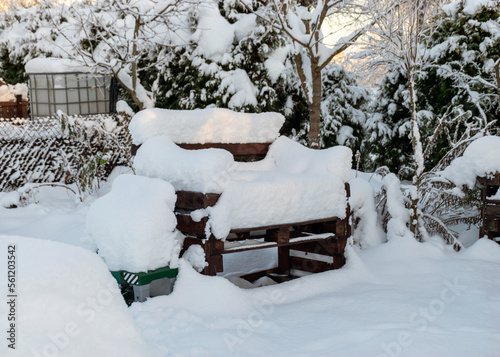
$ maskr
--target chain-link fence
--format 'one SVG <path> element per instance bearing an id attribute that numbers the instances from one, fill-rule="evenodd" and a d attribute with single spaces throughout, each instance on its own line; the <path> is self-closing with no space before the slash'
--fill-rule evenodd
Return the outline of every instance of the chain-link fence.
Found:
<path id="1" fill-rule="evenodd" d="M 0 141 L 19 140 L 32 140 L 46 138 L 54 138 L 64 136 L 60 119 L 52 117 L 48 118 L 44 118 L 26 119 L 22 118 L 8 119 L 0 119 Z"/>
<path id="2" fill-rule="evenodd" d="M 105 164 L 100 167 L 96 177 L 105 178 L 116 165 L 130 165 L 130 155 L 131 139 L 128 131 L 126 118 L 115 115 L 102 115 L 87 117 L 80 117 L 61 115 L 56 117 L 29 119 L 18 119 L 0 120 L 0 192 L 15 189 L 27 183 L 55 182 L 68 181 L 68 172 L 74 172 L 82 162 L 96 155 L 101 155 L 105 153 L 107 159 Z"/>

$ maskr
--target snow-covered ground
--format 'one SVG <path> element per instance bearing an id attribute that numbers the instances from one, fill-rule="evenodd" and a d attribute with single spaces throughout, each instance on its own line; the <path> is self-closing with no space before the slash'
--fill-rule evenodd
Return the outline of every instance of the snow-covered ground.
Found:
<path id="1" fill-rule="evenodd" d="M 16 242 L 18 249 L 19 286 L 17 351 L 8 349 L 6 340 L 8 305 L 2 302 L 0 306 L 0 327 L 3 332 L 0 355 L 17 356 L 331 356 L 500 356 L 500 300 L 500 246 L 484 239 L 458 253 L 437 243 L 418 243 L 412 239 L 394 238 L 388 242 L 362 251 L 350 247 L 347 252 L 348 264 L 340 270 L 308 276 L 286 283 L 253 289 L 240 289 L 222 277 L 208 277 L 199 275 L 186 263 L 181 260 L 179 277 L 172 295 L 153 298 L 144 303 L 134 303 L 128 310 L 116 296 L 117 290 L 107 286 L 106 267 L 93 257 L 96 246 L 85 230 L 85 218 L 91 201 L 79 204 L 61 188 L 43 188 L 37 196 L 38 203 L 14 209 L 0 208 L 0 241 L 1 257 L 0 279 L 2 299 L 6 299 L 7 276 L 6 269 L 7 245 Z M 84 248 L 92 253 L 55 243 L 48 240 L 66 243 Z M 36 242 L 23 238 L 11 238 L 14 234 L 42 239 Z M 74 263 L 81 259 L 92 267 Z M 114 332 L 119 323 L 122 336 Z M 8 200 L 5 194 L 0 193 L 0 200 Z M 142 332 L 142 338 L 137 337 L 136 329 Z"/>

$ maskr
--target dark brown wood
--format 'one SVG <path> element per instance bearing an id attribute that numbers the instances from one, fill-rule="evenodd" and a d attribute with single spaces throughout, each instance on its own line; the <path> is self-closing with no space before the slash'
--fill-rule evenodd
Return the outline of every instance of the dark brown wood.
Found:
<path id="1" fill-rule="evenodd" d="M 268 151 L 269 147 L 271 143 L 218 143 L 192 144 L 178 143 L 177 145 L 184 149 L 189 150 L 195 150 L 211 148 L 218 148 L 226 150 L 232 153 L 235 159 L 260 159 L 264 158 Z"/>
<path id="2" fill-rule="evenodd" d="M 490 204 L 486 203 L 485 208 L 485 213 L 484 211 L 485 216 L 489 216 L 500 217 L 500 205 Z"/>
<path id="3" fill-rule="evenodd" d="M 333 240 L 336 238 L 327 238 L 327 239 L 310 242 L 306 242 L 294 245 L 292 249 L 297 250 L 304 252 L 325 255 L 332 256 L 335 252 L 333 246 Z"/>
<path id="4" fill-rule="evenodd" d="M 327 271 L 332 269 L 334 265 L 323 261 L 292 256 L 290 259 L 290 265 L 291 269 L 315 273 Z"/>
<path id="5" fill-rule="evenodd" d="M 347 238 L 349 238 L 345 236 L 341 236 L 336 239 L 333 239 L 332 242 L 332 249 L 334 253 L 334 254 L 338 254 L 343 255 L 347 244 Z"/>
<path id="6" fill-rule="evenodd" d="M 22 99 L 22 95 L 17 95 L 15 101 L 0 102 L 1 114 L 1 118 L 4 120 L 8 119 L 23 118 L 27 118 L 27 110 L 28 102 L 26 99 Z"/>
<path id="7" fill-rule="evenodd" d="M 290 246 L 278 246 L 278 273 L 282 274 L 289 275 L 290 271 Z"/>
<path id="8" fill-rule="evenodd" d="M 183 250 L 186 251 L 190 246 L 195 245 L 200 245 L 203 249 L 205 253 L 205 257 L 208 265 L 202 272 L 203 274 L 208 275 L 216 275 L 216 273 L 223 271 L 223 261 L 222 254 L 224 250 L 224 242 L 215 238 L 212 236 L 208 239 L 202 239 L 199 237 L 186 237 L 184 241 Z"/>
<path id="9" fill-rule="evenodd" d="M 266 242 L 261 244 L 243 245 L 241 247 L 233 248 L 229 248 L 224 250 L 224 254 L 236 253 L 241 252 L 253 250 L 263 249 L 274 248 L 278 247 L 278 243 L 270 242 Z"/>
<path id="10" fill-rule="evenodd" d="M 276 268 L 274 269 L 263 270 L 261 271 L 255 272 L 239 276 L 242 278 L 250 282 L 254 282 L 259 279 L 265 276 L 268 276 L 274 273 L 277 273 L 277 269 Z"/>
<path id="11" fill-rule="evenodd" d="M 490 217 L 486 216 L 484 220 L 483 221 L 483 230 L 489 233 L 498 232 L 500 232 L 500 218 Z"/>
<path id="12" fill-rule="evenodd" d="M 266 230 L 266 235 L 265 240 L 269 242 L 276 242 L 280 244 L 283 244 L 288 242 L 290 238 L 290 227 L 288 226 L 281 226 L 278 228 L 270 229 Z"/>
<path id="13" fill-rule="evenodd" d="M 16 117 L 22 117 L 23 110 L 22 103 L 22 95 L 18 94 L 20 95 L 16 95 Z"/>
<path id="14" fill-rule="evenodd" d="M 176 205 L 176 209 L 193 210 L 206 208 L 210 206 L 214 206 L 217 202 L 221 194 L 209 193 L 204 193 L 189 191 L 176 191 L 177 198 Z"/>
<path id="15" fill-rule="evenodd" d="M 205 275 L 216 275 L 216 273 L 223 271 L 223 261 L 222 254 L 224 250 L 224 242 L 212 236 L 204 242 L 205 253 L 208 265 L 203 271 Z"/>
<path id="16" fill-rule="evenodd" d="M 186 150 L 196 150 L 212 148 L 217 148 L 226 150 L 232 153 L 234 158 L 238 160 L 246 159 L 251 160 L 263 159 L 266 155 L 268 151 L 269 147 L 271 143 L 209 143 L 201 144 L 197 143 L 191 144 L 179 143 L 175 143 L 180 147 Z M 136 155 L 137 151 L 141 145 L 137 145 L 133 144 L 131 150 L 132 155 Z"/>
<path id="17" fill-rule="evenodd" d="M 482 185 L 499 186 L 500 186 L 500 173 L 496 173 L 488 177 L 483 177 L 478 179 L 478 180 Z"/>
<path id="18" fill-rule="evenodd" d="M 272 229 L 276 229 L 282 227 L 293 227 L 300 230 L 302 226 L 303 227 L 317 223 L 320 223 L 340 220 L 336 217 L 330 217 L 328 218 L 320 219 L 308 221 L 297 222 L 293 222 L 282 224 L 263 226 L 248 228 L 236 229 L 232 229 L 230 233 L 240 233 L 250 231 L 261 231 L 259 230 L 266 231 Z"/>
<path id="19" fill-rule="evenodd" d="M 197 235 L 203 235 L 205 232 L 205 226 L 209 218 L 205 217 L 199 222 L 195 222 L 189 214 L 185 213 L 176 213 L 177 223 L 177 229 L 181 232 L 185 234 L 196 236 Z"/>
<path id="20" fill-rule="evenodd" d="M 131 149 L 131 155 L 134 156 L 138 153 L 137 152 L 141 145 L 138 145 L 132 144 Z"/>

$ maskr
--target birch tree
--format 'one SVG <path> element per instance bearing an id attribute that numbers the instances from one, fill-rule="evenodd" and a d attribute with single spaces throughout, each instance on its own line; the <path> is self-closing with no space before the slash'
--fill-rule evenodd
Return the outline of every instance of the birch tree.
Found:
<path id="1" fill-rule="evenodd" d="M 425 36 L 429 36 L 429 21 L 434 18 L 445 1 L 441 0 L 396 0 L 384 1 L 370 0 L 374 24 L 371 41 L 367 46 L 378 55 L 377 61 L 381 63 L 391 63 L 397 62 L 405 74 L 408 81 L 409 94 L 410 124 L 410 138 L 413 151 L 413 160 L 414 166 L 413 185 L 410 189 L 411 213 L 409 224 L 411 232 L 421 240 L 423 227 L 418 206 L 421 192 L 422 179 L 424 172 L 424 152 L 421 139 L 418 114 L 427 114 L 417 112 L 417 100 L 416 81 L 418 75 L 425 65 L 425 46 L 423 46 Z"/>
<path id="2" fill-rule="evenodd" d="M 320 140 L 321 109 L 322 91 L 322 70 L 338 56 L 349 48 L 366 30 L 369 26 L 361 26 L 342 38 L 334 45 L 327 46 L 327 42 L 332 33 L 324 31 L 327 20 L 334 16 L 347 16 L 360 11 L 359 0 L 272 0 L 266 14 L 260 14 L 272 26 L 288 36 L 293 44 L 293 54 L 300 83 L 309 108 L 309 147 L 314 148 L 320 148 Z"/>

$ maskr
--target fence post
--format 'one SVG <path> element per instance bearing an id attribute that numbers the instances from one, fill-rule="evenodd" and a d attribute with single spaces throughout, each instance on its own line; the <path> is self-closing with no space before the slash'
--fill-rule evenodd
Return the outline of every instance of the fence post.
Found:
<path id="1" fill-rule="evenodd" d="M 16 97 L 16 116 L 13 118 L 23 118 L 22 98 L 22 96 L 21 94 L 17 94 Z"/>

